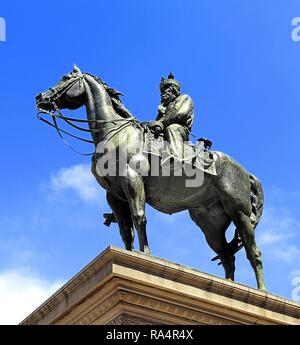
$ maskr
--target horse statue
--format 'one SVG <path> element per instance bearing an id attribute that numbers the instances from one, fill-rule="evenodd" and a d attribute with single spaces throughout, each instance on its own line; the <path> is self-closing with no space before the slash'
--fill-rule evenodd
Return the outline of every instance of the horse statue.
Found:
<path id="1" fill-rule="evenodd" d="M 263 203 L 263 192 L 261 184 L 255 176 L 249 173 L 240 165 L 229 156 L 221 152 L 211 151 L 215 166 L 216 174 L 204 172 L 202 183 L 198 186 L 190 187 L 186 186 L 185 176 L 163 176 L 160 168 L 157 176 L 147 176 L 141 173 L 141 166 L 143 171 L 148 171 L 152 165 L 148 155 L 144 155 L 142 149 L 145 128 L 133 117 L 122 117 L 115 109 L 112 99 L 112 90 L 99 78 L 88 73 L 82 73 L 78 67 L 74 64 L 73 71 L 63 77 L 58 84 L 36 97 L 37 108 L 41 111 L 52 115 L 57 129 L 56 116 L 65 119 L 69 124 L 72 119 L 64 117 L 61 113 L 60 109 L 69 109 L 74 110 L 86 106 L 87 120 L 77 120 L 88 123 L 96 151 L 92 161 L 92 172 L 98 182 L 107 192 L 107 201 L 119 226 L 120 233 L 126 249 L 132 251 L 134 238 L 134 227 L 138 235 L 140 251 L 150 254 L 146 230 L 145 202 L 159 211 L 170 214 L 188 209 L 191 218 L 202 230 L 210 247 L 217 255 L 214 259 L 219 258 L 224 269 L 226 279 L 234 280 L 235 262 L 235 253 L 243 246 L 246 251 L 247 257 L 255 273 L 258 289 L 266 291 L 262 271 L 262 262 L 261 253 L 256 244 L 254 231 L 262 215 Z M 110 152 L 115 154 L 116 148 L 126 159 L 122 162 L 118 161 L 116 173 L 111 175 L 103 173 L 104 169 L 101 159 L 105 153 L 111 159 Z M 227 244 L 225 233 L 232 221 L 236 228 L 233 240 Z"/>

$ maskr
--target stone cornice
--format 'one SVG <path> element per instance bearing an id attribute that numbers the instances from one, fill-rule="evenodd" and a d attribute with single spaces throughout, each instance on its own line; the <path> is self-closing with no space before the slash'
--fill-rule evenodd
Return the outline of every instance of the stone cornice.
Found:
<path id="1" fill-rule="evenodd" d="M 223 324 L 226 322 L 227 325 L 231 324 L 236 326 L 237 322 L 217 316 L 212 314 L 200 312 L 177 304 L 163 301 L 149 297 L 125 291 L 119 291 L 118 293 L 110 297 L 102 304 L 95 307 L 82 317 L 78 324 L 85 325 L 93 324 L 98 319 L 106 313 L 110 309 L 111 309 L 120 303 L 137 306 L 154 311 L 183 319 L 190 323 L 193 321 L 197 324 Z M 115 324 L 115 318 L 107 324 Z"/>
<path id="2" fill-rule="evenodd" d="M 76 306 L 82 302 L 81 298 L 87 299 L 101 289 L 104 294 L 102 286 L 115 277 L 121 277 L 126 281 L 127 275 L 122 276 L 122 266 L 128 274 L 141 272 L 155 278 L 155 277 L 178 284 L 183 284 L 189 287 L 198 289 L 212 296 L 222 296 L 233 302 L 240 302 L 285 316 L 299 321 L 300 317 L 300 305 L 283 298 L 270 294 L 233 282 L 222 279 L 193 269 L 169 262 L 169 261 L 137 252 L 131 252 L 110 246 L 105 250 L 52 296 L 23 321 L 21 324 L 34 324 L 44 322 L 55 323 L 56 318 L 72 311 Z M 112 308 L 120 302 L 125 303 L 124 295 L 120 300 L 120 293 L 109 296 L 109 292 L 106 292 L 106 300 L 111 302 L 97 307 L 97 312 L 90 314 L 98 317 L 103 309 L 103 313 Z M 85 323 L 85 317 L 92 318 L 87 312 L 80 323 Z M 128 279 L 134 281 L 134 277 L 129 276 Z M 145 287 L 149 284 L 144 280 Z M 131 293 L 127 291 L 127 297 Z M 137 294 L 134 294 L 136 299 Z"/>

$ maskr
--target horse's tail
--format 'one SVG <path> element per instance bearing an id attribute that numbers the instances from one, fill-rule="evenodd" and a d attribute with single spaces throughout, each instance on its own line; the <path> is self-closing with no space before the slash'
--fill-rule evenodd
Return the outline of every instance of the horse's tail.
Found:
<path id="1" fill-rule="evenodd" d="M 253 226 L 253 229 L 255 229 L 262 215 L 263 209 L 264 198 L 263 189 L 261 184 L 259 180 L 253 175 L 249 174 L 250 184 L 250 190 L 251 204 L 252 208 L 251 211 L 250 220 Z"/>
<path id="2" fill-rule="evenodd" d="M 251 208 L 250 221 L 253 226 L 253 230 L 255 229 L 262 215 L 263 209 L 264 198 L 262 186 L 259 180 L 253 175 L 249 174 L 250 188 L 250 196 Z M 228 244 L 228 249 L 232 255 L 235 255 L 243 246 L 242 240 L 236 228 L 235 232 L 234 237 Z M 211 260 L 214 261 L 220 258 L 218 255 Z"/>

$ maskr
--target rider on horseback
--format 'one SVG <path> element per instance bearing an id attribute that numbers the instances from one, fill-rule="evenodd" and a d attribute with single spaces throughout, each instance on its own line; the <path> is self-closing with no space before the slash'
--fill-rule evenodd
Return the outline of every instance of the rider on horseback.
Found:
<path id="1" fill-rule="evenodd" d="M 170 72 L 168 79 L 162 78 L 160 83 L 161 103 L 158 108 L 158 114 L 156 120 L 149 123 L 150 129 L 157 134 L 164 132 L 166 140 L 167 140 L 170 146 L 170 152 L 173 157 L 179 160 L 183 160 L 183 150 L 184 142 L 189 140 L 189 136 L 194 118 L 194 109 L 191 97 L 185 94 L 180 94 L 180 83 L 174 79 L 174 75 Z"/>

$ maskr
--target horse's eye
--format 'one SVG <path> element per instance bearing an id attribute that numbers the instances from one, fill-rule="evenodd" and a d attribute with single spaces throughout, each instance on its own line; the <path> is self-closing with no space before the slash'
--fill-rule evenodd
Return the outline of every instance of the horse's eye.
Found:
<path id="1" fill-rule="evenodd" d="M 70 79 L 70 77 L 66 75 L 67 76 L 65 76 L 61 79 L 64 81 L 66 81 Z"/>

